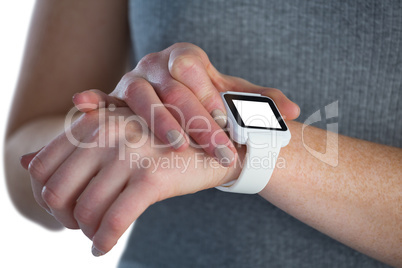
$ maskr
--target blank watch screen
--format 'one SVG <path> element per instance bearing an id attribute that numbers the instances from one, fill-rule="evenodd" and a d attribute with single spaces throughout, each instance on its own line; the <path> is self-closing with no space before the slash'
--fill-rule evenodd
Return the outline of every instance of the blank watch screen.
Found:
<path id="1" fill-rule="evenodd" d="M 285 131 L 287 128 L 283 121 L 283 120 L 273 101 L 269 98 L 261 96 L 249 96 L 245 95 L 225 94 L 224 96 L 231 110 L 239 125 L 243 127 L 250 128 L 268 129 L 281 130 Z"/>
<path id="2" fill-rule="evenodd" d="M 280 125 L 268 103 L 264 102 L 257 102 L 245 100 L 232 100 L 242 120 L 247 127 L 259 127 L 268 128 L 281 129 Z"/>

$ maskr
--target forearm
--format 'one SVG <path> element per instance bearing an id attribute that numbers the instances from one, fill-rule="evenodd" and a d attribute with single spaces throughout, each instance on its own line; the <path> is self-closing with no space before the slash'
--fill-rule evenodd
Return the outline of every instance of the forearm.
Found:
<path id="1" fill-rule="evenodd" d="M 45 0 L 37 0 L 27 40 L 26 47 L 9 119 L 6 136 L 10 135 L 22 125 L 43 116 L 66 113 L 71 107 L 71 98 L 75 93 L 90 89 L 99 89 L 109 93 L 127 70 L 129 50 L 129 33 L 127 19 L 127 0 L 112 1 L 104 0 L 63 0 L 59 1 Z"/>
<path id="2" fill-rule="evenodd" d="M 36 151 L 50 142 L 56 136 L 64 130 L 64 116 L 52 116 L 38 119 L 22 126 L 6 139 L 5 144 L 5 165 L 7 185 L 11 200 L 18 210 L 26 217 L 48 228 L 53 229 L 61 228 L 60 224 L 42 208 L 38 205 L 33 196 L 31 186 L 29 174 L 26 170 L 22 168 L 19 162 L 20 157 L 25 154 Z"/>
<path id="3" fill-rule="evenodd" d="M 394 265 L 401 264 L 400 242 L 402 238 L 402 233 L 400 228 L 401 216 L 401 198 L 402 186 L 401 181 L 402 149 L 390 147 L 338 135 L 339 147 L 336 146 L 336 134 L 326 138 L 330 141 L 325 149 L 326 131 L 312 127 L 304 128 L 304 144 L 302 138 L 302 124 L 295 122 L 289 122 L 289 127 L 292 134 L 292 138 L 289 145 L 281 150 L 280 157 L 282 168 L 277 166 L 267 187 L 260 193 L 264 198 L 296 218 L 345 244 L 373 257 Z M 329 165 L 317 158 L 307 151 L 304 145 L 325 153 L 328 157 L 324 160 L 334 165 L 339 160 L 336 166 Z"/>
<path id="4" fill-rule="evenodd" d="M 8 122 L 5 147 L 6 155 L 6 172 L 7 182 L 11 197 L 17 208 L 26 216 L 49 227 L 53 226 L 55 221 L 40 208 L 33 199 L 32 192 L 30 188 L 28 173 L 21 168 L 18 160 L 21 155 L 37 150 L 48 143 L 57 134 L 63 129 L 63 119 L 49 116 L 65 114 L 72 107 L 71 98 L 74 93 L 93 88 L 97 88 L 106 92 L 110 92 L 127 69 L 127 63 L 129 48 L 129 33 L 127 19 L 127 0 L 111 1 L 86 0 L 82 1 L 56 1 L 42 0 L 37 1 L 29 33 L 24 57 Z"/>

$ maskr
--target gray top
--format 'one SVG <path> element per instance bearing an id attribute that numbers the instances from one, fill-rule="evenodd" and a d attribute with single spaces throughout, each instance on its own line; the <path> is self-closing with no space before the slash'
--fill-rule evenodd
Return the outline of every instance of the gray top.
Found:
<path id="1" fill-rule="evenodd" d="M 327 1 L 323 0 L 300 1 L 290 0 L 275 1 L 269 0 L 228 1 L 210 0 L 179 1 L 156 0 L 130 0 L 130 20 L 135 62 L 148 53 L 159 51 L 177 42 L 191 42 L 204 49 L 217 69 L 223 73 L 241 77 L 260 85 L 279 88 L 291 99 L 300 105 L 302 113 L 298 120 L 302 122 L 320 108 L 323 119 L 326 105 L 338 100 L 339 112 L 337 120 L 341 134 L 394 146 L 402 147 L 402 111 L 400 101 L 402 85 L 402 2 L 398 0 Z M 121 267 L 382 267 L 384 265 L 326 236 L 295 219 L 272 205 L 258 195 L 229 194 L 212 189 L 190 195 L 173 198 L 153 205 L 138 219 L 120 264 Z M 324 128 L 328 122 L 324 121 L 314 125 Z"/>

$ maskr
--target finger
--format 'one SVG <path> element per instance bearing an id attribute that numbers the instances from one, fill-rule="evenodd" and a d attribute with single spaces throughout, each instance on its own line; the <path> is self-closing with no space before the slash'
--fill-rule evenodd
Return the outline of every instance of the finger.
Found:
<path id="1" fill-rule="evenodd" d="M 63 133 L 54 139 L 51 143 L 40 150 L 32 159 L 29 163 L 28 168 L 30 175 L 34 198 L 44 209 L 51 213 L 49 208 L 42 198 L 42 193 L 43 187 L 46 183 L 50 177 L 56 170 L 59 166 L 76 148 L 76 146 L 69 142 L 67 136 Z"/>
<path id="2" fill-rule="evenodd" d="M 261 91 L 261 95 L 263 95 L 273 99 L 279 110 L 284 120 L 293 120 L 297 118 L 300 114 L 300 107 L 295 103 L 288 99 L 280 90 L 272 88 L 266 88 Z"/>
<path id="3" fill-rule="evenodd" d="M 84 91 L 83 92 L 75 94 L 72 99 L 74 104 L 80 112 L 88 112 L 97 109 L 105 107 L 109 107 L 113 105 L 117 107 L 124 107 L 128 105 L 125 102 L 112 96 L 110 96 L 105 93 L 101 91 L 96 89 Z"/>
<path id="4" fill-rule="evenodd" d="M 103 158 L 107 158 L 99 150 L 93 149 L 84 149 L 78 148 L 66 159 L 52 175 L 46 183 L 42 191 L 42 198 L 50 209 L 54 217 L 66 227 L 74 229 L 78 228 L 79 226 L 74 217 L 73 212 L 74 207 L 78 198 L 90 181 L 99 171 Z"/>
<path id="5" fill-rule="evenodd" d="M 169 106 L 171 112 L 176 119 L 183 124 L 185 124 L 185 131 L 194 139 L 197 144 L 193 144 L 192 146 L 203 149 L 209 155 L 217 158 L 221 165 L 226 166 L 230 166 L 234 161 L 236 151 L 232 143 L 219 125 L 214 120 L 198 100 L 196 96 L 185 86 L 178 81 L 170 79 L 161 85 L 156 86 L 156 90 L 161 99 L 164 104 Z"/>
<path id="6" fill-rule="evenodd" d="M 123 161 L 115 161 L 105 166 L 91 181 L 78 199 L 73 212 L 75 220 L 77 221 L 80 228 L 87 237 L 91 240 L 99 226 L 102 217 L 113 202 L 119 195 L 123 189 L 130 172 L 124 172 L 128 167 L 122 166 L 127 164 Z"/>
<path id="7" fill-rule="evenodd" d="M 254 93 L 258 93 L 269 97 L 273 99 L 277 105 L 284 118 L 292 120 L 298 117 L 300 113 L 300 109 L 298 105 L 289 100 L 280 90 L 257 86 L 243 79 L 224 75 L 218 72 L 210 62 L 207 55 L 203 50 L 196 46 L 191 44 L 182 44 L 172 50 L 170 54 L 169 63 L 169 71 L 173 77 L 190 88 L 208 111 L 212 114 L 214 118 L 218 115 L 221 115 L 219 109 L 214 109 L 217 107 L 225 111 L 219 92 L 228 91 L 233 91 Z M 217 122 L 221 125 L 226 124 L 227 120 L 221 120 Z M 226 116 L 221 116 L 217 117 L 226 119 Z"/>
<path id="8" fill-rule="evenodd" d="M 92 239 L 93 243 L 92 252 L 94 256 L 100 256 L 110 251 L 114 246 L 122 235 L 128 228 L 145 210 L 147 208 L 158 200 L 158 192 L 153 185 L 144 181 L 137 181 L 127 185 L 127 186 L 117 199 L 107 211 L 102 220 L 99 228 Z"/>
<path id="9" fill-rule="evenodd" d="M 29 153 L 21 156 L 20 159 L 20 163 L 23 168 L 27 170 L 28 170 L 29 165 L 32 160 L 44 147 L 42 147 L 42 148 L 35 152 Z"/>
<path id="10" fill-rule="evenodd" d="M 205 108 L 212 116 L 216 121 L 220 127 L 224 128 L 227 123 L 226 111 L 222 100 L 219 93 L 211 81 L 207 69 L 209 65 L 212 65 L 209 60 L 207 55 L 203 50 L 196 46 L 189 44 L 190 45 L 181 46 L 174 48 L 171 52 L 169 58 L 169 63 L 168 65 L 170 74 L 177 80 L 188 87 L 194 94 Z"/>
<path id="11" fill-rule="evenodd" d="M 161 101 L 150 83 L 146 80 L 140 77 L 132 78 L 132 82 L 128 86 L 124 95 L 126 103 L 127 103 L 134 113 L 144 118 L 153 133 L 165 144 L 170 144 L 175 150 L 182 150 L 187 148 L 188 144 L 181 126 Z"/>

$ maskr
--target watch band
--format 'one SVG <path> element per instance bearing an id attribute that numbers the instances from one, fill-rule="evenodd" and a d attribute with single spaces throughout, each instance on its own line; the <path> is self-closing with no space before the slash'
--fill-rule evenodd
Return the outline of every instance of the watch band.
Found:
<path id="1" fill-rule="evenodd" d="M 253 132 L 248 134 L 247 147 L 247 152 L 243 164 L 243 169 L 237 180 L 235 180 L 217 187 L 216 188 L 222 191 L 228 192 L 250 194 L 254 194 L 263 190 L 269 181 L 276 164 L 277 159 L 281 148 L 281 143 L 270 135 L 266 133 L 259 133 Z"/>

